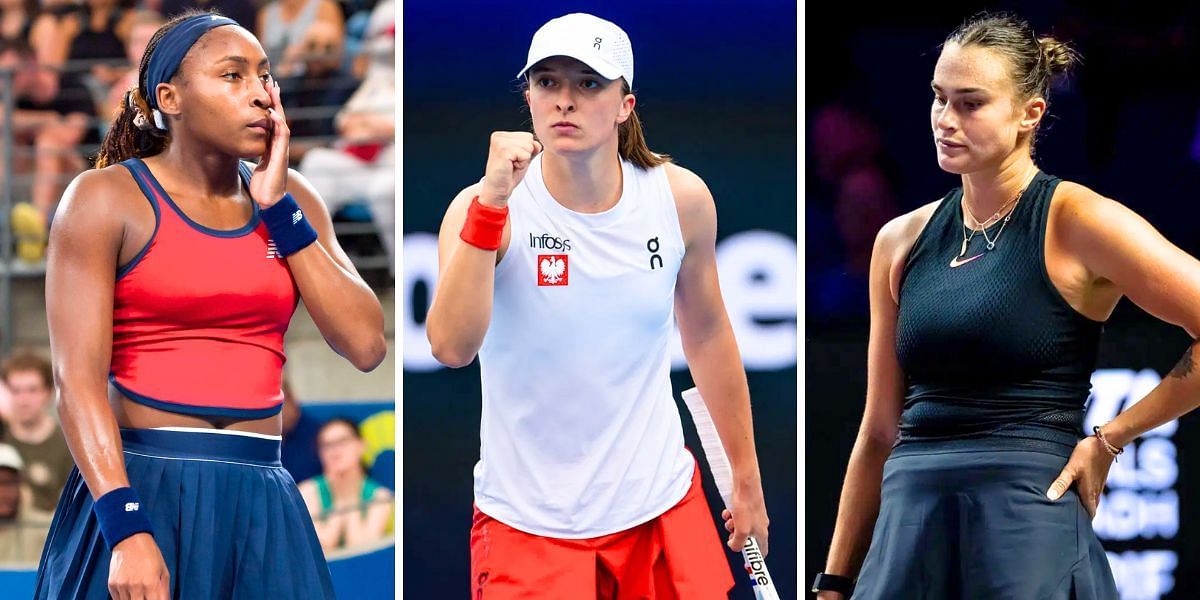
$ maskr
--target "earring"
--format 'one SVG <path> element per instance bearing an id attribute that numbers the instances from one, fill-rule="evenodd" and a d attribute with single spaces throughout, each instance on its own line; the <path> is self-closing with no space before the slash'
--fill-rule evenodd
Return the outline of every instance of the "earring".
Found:
<path id="1" fill-rule="evenodd" d="M 152 111 L 155 125 L 158 129 L 167 130 L 162 113 L 158 109 L 153 109 Z"/>

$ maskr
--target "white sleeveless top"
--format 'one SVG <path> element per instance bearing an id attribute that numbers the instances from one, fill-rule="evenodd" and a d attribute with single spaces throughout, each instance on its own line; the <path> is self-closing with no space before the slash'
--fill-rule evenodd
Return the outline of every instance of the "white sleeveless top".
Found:
<path id="1" fill-rule="evenodd" d="M 474 470 L 474 499 L 480 511 L 516 529 L 543 536 L 580 539 L 615 533 L 651 520 L 681 500 L 689 488 L 695 461 L 684 447 L 680 417 L 672 396 L 668 341 L 673 325 L 674 288 L 684 249 L 675 203 L 663 167 L 645 170 L 622 160 L 623 190 L 618 204 L 603 213 L 583 214 L 569 210 L 552 198 L 544 184 L 539 155 L 509 199 L 510 243 L 496 269 L 492 319 L 479 353 L 482 384 L 481 457 Z"/>

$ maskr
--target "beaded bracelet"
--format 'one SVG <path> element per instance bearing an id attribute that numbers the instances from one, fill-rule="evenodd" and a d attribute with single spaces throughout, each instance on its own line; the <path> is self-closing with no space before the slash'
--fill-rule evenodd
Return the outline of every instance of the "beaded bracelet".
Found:
<path id="1" fill-rule="evenodd" d="M 1117 460 L 1118 455 L 1122 454 L 1124 450 L 1123 448 L 1118 448 L 1110 444 L 1101 430 L 1100 426 L 1094 426 L 1093 431 L 1095 435 L 1101 442 L 1107 451 Z"/>

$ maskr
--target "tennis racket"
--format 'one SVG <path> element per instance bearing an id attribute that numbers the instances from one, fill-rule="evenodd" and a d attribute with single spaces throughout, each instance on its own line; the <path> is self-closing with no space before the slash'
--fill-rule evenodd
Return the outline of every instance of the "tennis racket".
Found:
<path id="1" fill-rule="evenodd" d="M 699 392 L 695 387 L 682 392 L 682 397 L 693 419 L 716 486 L 726 508 L 730 508 L 732 491 L 732 470 L 723 446 L 708 410 Z M 746 564 L 746 570 L 752 582 L 756 600 L 780 600 L 757 541 L 752 537 L 747 537 L 741 552 Z"/>

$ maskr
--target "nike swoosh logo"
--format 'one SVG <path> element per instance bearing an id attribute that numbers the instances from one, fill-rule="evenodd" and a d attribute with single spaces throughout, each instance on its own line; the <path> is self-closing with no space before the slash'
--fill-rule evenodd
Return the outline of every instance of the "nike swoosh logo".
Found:
<path id="1" fill-rule="evenodd" d="M 960 260 L 957 256 L 952 259 L 949 265 L 951 268 L 955 268 L 961 266 L 981 257 L 983 254 L 979 254 L 964 260 Z"/>

